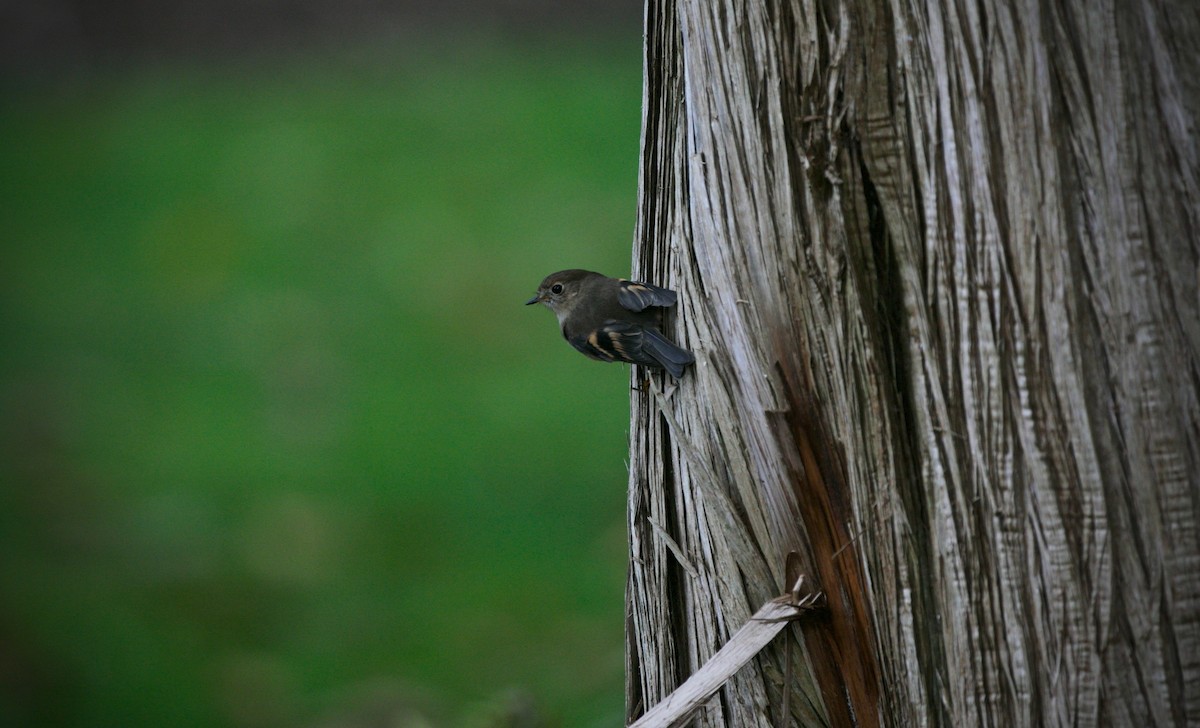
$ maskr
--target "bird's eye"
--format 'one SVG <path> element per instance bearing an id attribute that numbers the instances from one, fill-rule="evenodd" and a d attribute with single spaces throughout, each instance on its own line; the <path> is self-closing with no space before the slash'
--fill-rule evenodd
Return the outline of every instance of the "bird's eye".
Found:
<path id="1" fill-rule="evenodd" d="M 563 285 L 560 283 L 555 283 L 550 288 L 551 292 L 555 294 L 561 294 L 563 291 Z"/>

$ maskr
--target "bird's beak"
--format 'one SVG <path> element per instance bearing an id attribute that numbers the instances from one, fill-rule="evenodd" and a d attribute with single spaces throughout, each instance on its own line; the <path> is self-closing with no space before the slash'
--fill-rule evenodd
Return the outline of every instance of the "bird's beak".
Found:
<path id="1" fill-rule="evenodd" d="M 531 305 L 543 301 L 540 293 L 526 301 L 525 305 Z"/>

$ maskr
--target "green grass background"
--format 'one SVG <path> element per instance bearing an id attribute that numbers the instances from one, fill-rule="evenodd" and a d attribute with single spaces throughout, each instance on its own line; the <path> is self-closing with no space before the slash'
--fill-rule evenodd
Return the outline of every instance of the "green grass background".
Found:
<path id="1" fill-rule="evenodd" d="M 0 214 L 4 239 L 0 273 L 0 725 L 345 726 L 366 715 L 388 713 L 397 725 L 498 725 L 523 706 L 551 725 L 614 725 L 621 720 L 627 368 L 587 361 L 562 342 L 550 312 L 521 305 L 546 273 L 570 266 L 627 274 L 635 210 L 640 88 L 638 40 L 543 43 L 525 48 L 478 38 L 416 46 L 109 70 L 49 85 L 6 88 L 0 106 Z"/>

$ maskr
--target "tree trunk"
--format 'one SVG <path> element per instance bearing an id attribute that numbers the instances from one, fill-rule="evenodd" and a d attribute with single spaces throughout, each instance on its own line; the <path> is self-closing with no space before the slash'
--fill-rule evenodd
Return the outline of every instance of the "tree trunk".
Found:
<path id="1" fill-rule="evenodd" d="M 823 617 L 797 623 L 730 681 L 696 717 L 705 726 L 865 725 L 1197 725 L 1200 720 L 1200 220 L 1196 123 L 1200 99 L 1200 5 L 1194 1 L 924 2 L 852 0 L 648 0 L 642 165 L 634 277 L 680 291 L 675 333 L 699 362 L 666 397 L 660 379 L 632 394 L 627 701 L 629 718 L 639 716 L 702 665 L 765 600 L 782 592 L 785 556 L 794 550 L 830 605 Z"/>

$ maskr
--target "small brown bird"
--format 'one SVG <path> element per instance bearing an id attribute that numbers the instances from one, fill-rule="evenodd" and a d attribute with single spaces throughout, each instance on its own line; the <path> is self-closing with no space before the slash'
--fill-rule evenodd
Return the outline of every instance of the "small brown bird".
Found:
<path id="1" fill-rule="evenodd" d="M 543 303 L 556 314 L 564 337 L 571 345 L 590 358 L 606 362 L 621 361 L 647 367 L 664 369 L 676 378 L 682 377 L 685 367 L 695 362 L 694 355 L 665 338 L 659 330 L 659 312 L 653 309 L 674 306 L 678 297 L 674 291 L 647 284 L 612 278 L 590 271 L 574 269 L 553 273 L 542 280 L 536 295 L 525 304 Z"/>

